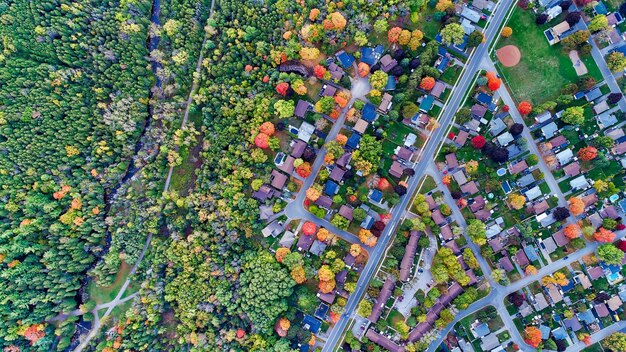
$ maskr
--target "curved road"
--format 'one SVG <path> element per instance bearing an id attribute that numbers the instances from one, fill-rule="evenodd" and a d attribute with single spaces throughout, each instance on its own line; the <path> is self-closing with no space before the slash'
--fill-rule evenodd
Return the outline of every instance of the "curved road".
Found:
<path id="1" fill-rule="evenodd" d="M 351 294 L 345 307 L 345 311 L 333 328 L 323 348 L 323 352 L 329 352 L 335 350 L 349 321 L 355 312 L 356 307 L 363 295 L 381 260 L 402 216 L 421 180 L 425 173 L 429 160 L 433 160 L 441 142 L 445 139 L 447 127 L 453 122 L 455 113 L 460 107 L 466 92 L 471 86 L 474 77 L 479 69 L 482 58 L 487 55 L 489 46 L 499 35 L 500 26 L 503 22 L 509 9 L 516 2 L 512 0 L 501 0 L 490 21 L 489 26 L 485 32 L 485 42 L 476 49 L 468 61 L 464 72 L 458 80 L 439 120 L 440 127 L 433 131 L 422 151 L 421 161 L 414 166 L 415 174 L 409 181 L 407 189 L 407 195 L 403 196 L 400 202 L 392 211 L 392 217 L 375 247 L 370 253 L 370 257 L 364 269 L 359 278 L 355 291 Z"/>

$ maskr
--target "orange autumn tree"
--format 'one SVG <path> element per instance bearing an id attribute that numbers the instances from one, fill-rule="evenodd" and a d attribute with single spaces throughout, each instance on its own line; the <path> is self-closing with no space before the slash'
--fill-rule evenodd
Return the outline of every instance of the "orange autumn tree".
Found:
<path id="1" fill-rule="evenodd" d="M 525 115 L 529 114 L 532 110 L 532 104 L 526 101 L 521 101 L 518 106 L 518 110 L 520 114 Z"/>
<path id="2" fill-rule="evenodd" d="M 420 88 L 426 91 L 428 91 L 432 90 L 436 83 L 434 78 L 429 76 L 427 76 L 423 78 L 420 84 Z"/>
<path id="3" fill-rule="evenodd" d="M 317 239 L 322 242 L 327 240 L 330 234 L 328 230 L 324 228 L 320 228 L 317 233 Z"/>
<path id="4" fill-rule="evenodd" d="M 281 247 L 276 250 L 275 257 L 277 261 L 277 262 L 282 263 L 286 255 L 287 255 L 290 253 L 291 253 L 289 248 Z"/>
<path id="5" fill-rule="evenodd" d="M 268 121 L 269 122 L 264 122 L 264 123 L 260 125 L 259 130 L 261 133 L 265 133 L 266 135 L 270 136 L 274 135 L 275 131 L 275 128 L 273 123 Z"/>
<path id="6" fill-rule="evenodd" d="M 350 94 L 345 91 L 341 91 L 335 95 L 334 99 L 337 104 L 338 105 L 342 108 L 344 108 L 347 104 L 350 98 Z"/>
<path id="7" fill-rule="evenodd" d="M 311 21 L 315 21 L 318 17 L 320 14 L 320 10 L 316 8 L 314 8 L 310 10 L 309 16 L 309 20 Z"/>
<path id="8" fill-rule="evenodd" d="M 347 143 L 348 137 L 345 135 L 340 133 L 340 134 L 337 135 L 336 140 L 339 145 L 343 146 Z"/>
<path id="9" fill-rule="evenodd" d="M 335 31 L 340 31 L 344 29 L 347 23 L 346 19 L 345 18 L 341 13 L 336 11 L 330 14 L 330 19 L 333 25 L 333 29 L 337 30 Z"/>
<path id="10" fill-rule="evenodd" d="M 35 325 L 30 325 L 27 329 L 23 331 L 22 336 L 27 340 L 30 342 L 31 346 L 35 344 L 38 341 L 45 336 L 45 330 L 44 332 L 45 327 L 44 324 L 33 324 Z"/>
<path id="11" fill-rule="evenodd" d="M 599 242 L 603 242 L 607 243 L 612 242 L 615 238 L 615 233 L 602 227 L 600 227 L 593 235 L 594 239 Z"/>
<path id="12" fill-rule="evenodd" d="M 542 340 L 542 336 L 541 332 L 537 327 L 533 326 L 529 326 L 525 328 L 524 333 L 524 341 L 530 345 L 531 347 L 536 348 L 541 344 Z"/>
<path id="13" fill-rule="evenodd" d="M 584 212 L 585 206 L 584 202 L 579 198 L 577 197 L 573 197 L 569 199 L 569 209 L 570 211 L 574 216 L 582 214 Z"/>
<path id="14" fill-rule="evenodd" d="M 304 162 L 296 168 L 296 173 L 300 176 L 304 178 L 308 177 L 311 174 L 312 170 L 311 164 L 307 162 Z"/>
<path id="15" fill-rule="evenodd" d="M 286 318 L 282 318 L 279 320 L 279 324 L 280 328 L 286 331 L 288 331 L 290 328 L 290 321 Z"/>
<path id="16" fill-rule="evenodd" d="M 391 43 L 395 43 L 397 42 L 402 31 L 403 30 L 399 27 L 394 27 L 388 30 L 388 41 Z"/>
<path id="17" fill-rule="evenodd" d="M 370 72 L 370 67 L 367 63 L 361 62 L 358 64 L 358 68 L 359 76 L 362 77 L 366 77 Z"/>
<path id="18" fill-rule="evenodd" d="M 581 231 L 580 227 L 576 224 L 570 224 L 566 226 L 564 230 L 564 234 L 567 238 L 572 239 L 579 237 L 581 233 Z"/>
<path id="19" fill-rule="evenodd" d="M 596 158 L 598 154 L 598 152 L 596 148 L 592 146 L 588 146 L 580 149 L 577 154 L 583 161 L 590 161 Z"/>
<path id="20" fill-rule="evenodd" d="M 449 186 L 451 183 L 451 176 L 449 175 L 447 175 L 443 177 L 442 181 L 445 186 Z"/>
<path id="21" fill-rule="evenodd" d="M 334 159 L 333 155 L 329 154 L 326 154 L 324 157 L 324 164 L 329 165 L 330 165 L 334 163 Z"/>
<path id="22" fill-rule="evenodd" d="M 358 236 L 360 241 L 365 245 L 369 247 L 373 247 L 376 243 L 377 239 L 369 230 L 362 228 L 359 231 Z"/>
<path id="23" fill-rule="evenodd" d="M 321 195 L 321 186 L 317 184 L 313 184 L 306 192 L 306 198 L 314 202 L 318 200 Z"/>
<path id="24" fill-rule="evenodd" d="M 326 281 L 320 281 L 318 285 L 319 290 L 323 293 L 329 293 L 333 291 L 336 283 L 334 277 L 332 280 Z"/>

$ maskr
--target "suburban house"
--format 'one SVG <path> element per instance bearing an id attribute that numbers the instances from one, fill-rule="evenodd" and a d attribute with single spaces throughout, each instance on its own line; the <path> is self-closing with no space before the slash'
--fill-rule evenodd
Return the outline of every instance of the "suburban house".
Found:
<path id="1" fill-rule="evenodd" d="M 544 34 L 550 45 L 553 45 L 560 42 L 565 36 L 563 35 L 570 30 L 570 26 L 567 21 L 562 21 L 562 22 L 544 31 Z"/>

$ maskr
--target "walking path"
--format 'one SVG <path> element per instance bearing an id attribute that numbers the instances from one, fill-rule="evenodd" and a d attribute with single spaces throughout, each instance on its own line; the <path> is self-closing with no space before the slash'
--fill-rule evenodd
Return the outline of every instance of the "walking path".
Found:
<path id="1" fill-rule="evenodd" d="M 143 248 L 136 262 L 131 269 L 127 278 L 113 301 L 107 303 L 107 309 L 101 318 L 98 313 L 98 306 L 91 311 L 94 317 L 93 325 L 89 333 L 73 351 L 78 352 L 86 348 L 91 340 L 95 337 L 99 330 L 101 325 L 101 321 L 108 317 L 116 307 L 130 298 L 122 298 L 132 279 L 143 259 L 151 243 L 153 234 L 149 233 Z M 193 77 L 193 83 L 188 98 L 185 113 L 180 127 L 183 128 L 187 122 L 192 95 L 197 88 L 199 84 L 201 65 L 203 58 L 203 49 L 207 39 L 208 33 L 205 33 L 199 57 Z M 164 188 L 165 193 L 169 188 L 173 167 L 170 167 Z M 213 17 L 215 0 L 212 0 L 209 18 Z M 136 293 L 128 297 L 135 297 Z"/>

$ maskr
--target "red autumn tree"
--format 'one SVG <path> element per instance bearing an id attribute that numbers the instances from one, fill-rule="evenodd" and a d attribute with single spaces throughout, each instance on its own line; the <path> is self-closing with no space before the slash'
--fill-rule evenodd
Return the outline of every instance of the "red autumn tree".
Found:
<path id="1" fill-rule="evenodd" d="M 426 91 L 428 91 L 432 90 L 436 83 L 434 78 L 429 76 L 427 76 L 423 78 L 420 84 L 420 88 Z"/>
<path id="2" fill-rule="evenodd" d="M 289 88 L 289 83 L 284 82 L 277 84 L 276 89 L 277 93 L 278 93 L 283 96 L 286 96 Z"/>
<path id="3" fill-rule="evenodd" d="M 302 231 L 305 235 L 310 236 L 311 236 L 316 233 L 317 229 L 317 226 L 312 222 L 307 221 L 307 222 L 304 223 L 302 227 Z"/>
<path id="4" fill-rule="evenodd" d="M 308 177 L 311 174 L 312 170 L 310 163 L 306 162 L 304 162 L 296 168 L 296 173 L 300 176 L 304 178 Z"/>
<path id="5" fill-rule="evenodd" d="M 588 147 L 581 148 L 577 153 L 580 158 L 584 161 L 588 161 L 592 160 L 596 158 L 598 154 L 598 152 L 596 148 L 592 146 L 586 146 Z"/>
<path id="6" fill-rule="evenodd" d="M 593 235 L 595 240 L 599 242 L 602 242 L 609 243 L 614 241 L 616 235 L 613 232 L 602 227 L 600 227 Z"/>
<path id="7" fill-rule="evenodd" d="M 569 209 L 572 214 L 576 216 L 581 214 L 584 212 L 585 206 L 584 202 L 579 198 L 577 197 L 573 197 L 569 199 Z"/>
<path id="8" fill-rule="evenodd" d="M 623 251 L 624 252 L 626 252 L 626 240 L 621 240 L 616 243 L 616 247 Z"/>
<path id="9" fill-rule="evenodd" d="M 491 91 L 495 91 L 500 88 L 501 84 L 501 80 L 497 78 L 496 78 L 488 81 L 488 87 Z"/>
<path id="10" fill-rule="evenodd" d="M 522 101 L 518 106 L 518 110 L 520 114 L 525 115 L 529 114 L 532 110 L 532 106 L 530 102 L 524 101 Z"/>
<path id="11" fill-rule="evenodd" d="M 263 149 L 267 149 L 269 146 L 269 137 L 267 134 L 263 133 L 260 133 L 255 137 L 254 142 L 256 146 Z"/>
<path id="12" fill-rule="evenodd" d="M 489 72 L 486 72 L 485 76 L 487 79 L 488 80 L 498 79 L 497 75 L 496 73 L 492 71 L 487 71 Z"/>
<path id="13" fill-rule="evenodd" d="M 525 328 L 524 333 L 524 341 L 534 348 L 537 348 L 542 341 L 542 336 L 541 332 L 537 327 L 533 326 L 529 326 Z"/>
<path id="14" fill-rule="evenodd" d="M 505 105 L 502 106 L 502 111 L 505 112 L 509 112 L 510 108 L 509 106 L 505 104 Z"/>
<path id="15" fill-rule="evenodd" d="M 272 136 L 275 132 L 275 128 L 273 123 L 268 121 L 269 122 L 264 122 L 264 123 L 260 125 L 259 131 L 269 136 Z"/>
<path id="16" fill-rule="evenodd" d="M 327 70 L 324 66 L 318 65 L 317 64 L 314 68 L 314 74 L 318 79 L 322 79 L 327 71 Z"/>
<path id="17" fill-rule="evenodd" d="M 380 178 L 378 182 L 377 186 L 379 190 L 384 190 L 390 187 L 390 184 L 386 178 Z"/>
<path id="18" fill-rule="evenodd" d="M 564 230 L 564 234 L 567 238 L 572 239 L 576 238 L 580 236 L 581 231 L 579 226 L 575 224 L 570 224 L 566 226 Z"/>
<path id="19" fill-rule="evenodd" d="M 269 76 L 267 75 L 265 75 L 262 80 L 264 83 L 268 83 L 269 81 Z"/>
<path id="20" fill-rule="evenodd" d="M 482 136 L 480 135 L 476 135 L 478 136 L 474 136 L 471 141 L 472 146 L 476 149 L 480 149 L 484 147 L 486 143 L 486 139 Z"/>

